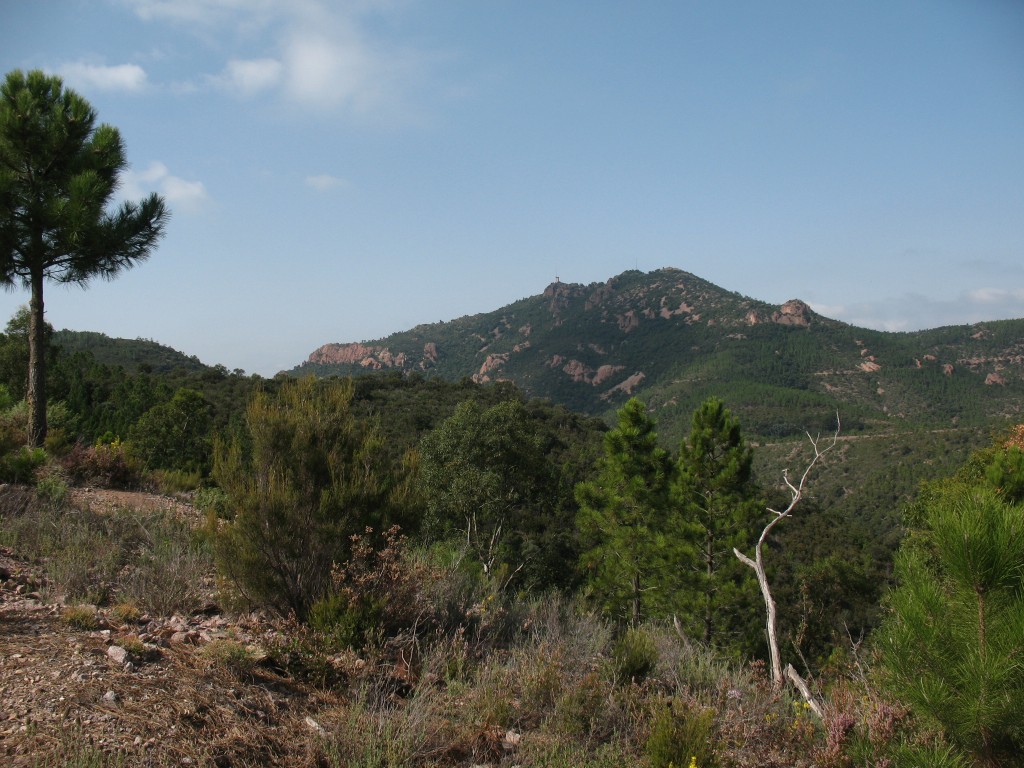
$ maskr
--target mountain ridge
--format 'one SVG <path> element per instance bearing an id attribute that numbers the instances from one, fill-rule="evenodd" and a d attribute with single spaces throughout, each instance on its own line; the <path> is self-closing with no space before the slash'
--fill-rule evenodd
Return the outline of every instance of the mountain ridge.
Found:
<path id="1" fill-rule="evenodd" d="M 357 375 L 383 370 L 480 382 L 511 380 L 525 392 L 592 414 L 606 416 L 635 394 L 669 418 L 687 416 L 702 398 L 716 394 L 726 400 L 753 434 L 778 437 L 833 419 L 836 409 L 845 412 L 849 429 L 868 429 L 898 422 L 937 427 L 968 423 L 977 425 L 1024 411 L 1024 320 L 1004 320 L 897 333 L 860 328 L 820 315 L 798 298 L 776 305 L 731 292 L 683 270 L 669 267 L 647 273 L 630 270 L 599 284 L 552 283 L 541 293 L 488 312 L 416 327 L 372 341 L 323 344 L 288 374 Z M 797 425 L 793 410 L 815 414 Z"/>

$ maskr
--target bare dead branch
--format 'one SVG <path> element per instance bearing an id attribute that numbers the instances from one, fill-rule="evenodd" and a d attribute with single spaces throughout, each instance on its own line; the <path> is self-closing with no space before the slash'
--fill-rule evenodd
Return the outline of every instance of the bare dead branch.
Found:
<path id="1" fill-rule="evenodd" d="M 777 638 L 777 609 L 767 578 L 763 560 L 763 548 L 769 534 L 778 523 L 790 516 L 803 496 L 807 482 L 812 470 L 824 456 L 837 445 L 841 427 L 838 411 L 836 417 L 836 429 L 829 444 L 823 448 L 820 445 L 820 435 L 816 436 L 807 435 L 815 454 L 805 468 L 796 484 L 790 479 L 788 470 L 784 470 L 783 477 L 786 486 L 790 492 L 790 503 L 782 510 L 768 509 L 774 516 L 764 528 L 755 546 L 754 559 L 734 548 L 734 553 L 739 560 L 755 571 L 766 608 L 766 631 L 769 648 L 773 685 L 779 689 L 785 680 Z M 804 699 L 810 704 L 809 689 Z"/>

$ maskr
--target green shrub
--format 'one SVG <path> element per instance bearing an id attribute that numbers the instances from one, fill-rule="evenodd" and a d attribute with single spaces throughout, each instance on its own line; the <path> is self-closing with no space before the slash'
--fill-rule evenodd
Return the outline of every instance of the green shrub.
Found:
<path id="1" fill-rule="evenodd" d="M 614 646 L 613 655 L 617 680 L 622 683 L 641 682 L 655 669 L 658 661 L 658 652 L 654 641 L 650 634 L 644 629 L 631 627 L 621 636 Z"/>
<path id="2" fill-rule="evenodd" d="M 250 674 L 255 666 L 256 658 L 245 645 L 233 640 L 225 639 L 214 639 L 202 648 L 202 656 L 214 667 L 225 669 L 238 676 L 245 676 Z"/>
<path id="3" fill-rule="evenodd" d="M 131 489 L 139 486 L 141 478 L 141 469 L 137 461 L 133 459 L 123 444 L 116 439 L 111 443 L 106 443 L 89 446 L 76 445 L 60 462 L 72 485 L 93 485 L 98 487 L 116 489 Z"/>
<path id="4" fill-rule="evenodd" d="M 77 605 L 66 607 L 62 613 L 62 618 L 70 627 L 85 631 L 92 631 L 99 628 L 99 622 L 95 607 L 91 605 Z"/>
<path id="5" fill-rule="evenodd" d="M 981 764 L 994 765 L 1024 751 L 1024 671 L 1020 658 L 1020 642 L 1024 628 L 1024 521 L 1019 506 L 1005 503 L 1000 494 L 982 488 L 949 491 L 926 506 L 922 528 L 906 539 L 896 560 L 897 588 L 889 595 L 890 613 L 879 634 L 890 689 L 919 716 L 939 724 L 949 743 Z"/>
<path id="6" fill-rule="evenodd" d="M 357 649 L 362 648 L 380 626 L 383 612 L 383 603 L 367 599 L 357 600 L 352 603 L 346 594 L 335 593 L 326 596 L 314 603 L 309 612 L 308 621 L 311 628 L 324 634 L 331 642 L 339 647 Z"/>
<path id="7" fill-rule="evenodd" d="M 352 382 L 317 382 L 311 378 L 283 384 L 276 398 L 259 391 L 250 402 L 246 415 L 247 436 L 215 445 L 214 477 L 230 498 L 235 517 L 211 531 L 221 572 L 251 601 L 305 619 L 312 605 L 329 590 L 332 564 L 346 561 L 350 545 L 349 537 L 390 514 L 392 493 L 399 479 L 393 472 L 378 431 L 358 422 L 351 411 Z"/>
<path id="8" fill-rule="evenodd" d="M 47 457 L 46 451 L 41 448 L 30 448 L 22 446 L 4 454 L 0 459 L 0 482 L 10 483 L 29 484 L 34 482 L 36 471 L 45 464 Z"/>
<path id="9" fill-rule="evenodd" d="M 149 475 L 152 484 L 158 493 L 165 495 L 171 495 L 187 493 L 196 490 L 202 482 L 202 477 L 200 471 L 172 470 L 154 470 Z"/>
<path id="10" fill-rule="evenodd" d="M 201 487 L 196 490 L 193 497 L 193 504 L 208 520 L 211 516 L 215 519 L 230 520 L 233 516 L 228 495 L 218 487 Z"/>
<path id="11" fill-rule="evenodd" d="M 716 765 L 713 745 L 715 712 L 711 709 L 699 710 L 692 704 L 676 699 L 669 699 L 655 713 L 646 746 L 646 752 L 651 768 L 681 768 L 695 764 L 700 768 L 712 768 Z"/>
<path id="12" fill-rule="evenodd" d="M 970 768 L 975 764 L 951 747 L 947 745 L 913 744 L 901 744 L 890 753 L 890 765 L 894 768 Z"/>
<path id="13" fill-rule="evenodd" d="M 36 493 L 39 498 L 48 502 L 56 506 L 62 505 L 67 495 L 68 489 L 67 483 L 57 474 L 46 474 L 38 479 L 36 485 Z"/>
<path id="14" fill-rule="evenodd" d="M 157 616 L 166 616 L 179 612 L 189 612 L 199 606 L 203 598 L 203 578 L 212 571 L 212 556 L 185 523 L 169 515 L 158 515 L 144 521 L 148 536 L 137 545 L 133 568 L 124 575 L 119 592 L 120 597 Z"/>

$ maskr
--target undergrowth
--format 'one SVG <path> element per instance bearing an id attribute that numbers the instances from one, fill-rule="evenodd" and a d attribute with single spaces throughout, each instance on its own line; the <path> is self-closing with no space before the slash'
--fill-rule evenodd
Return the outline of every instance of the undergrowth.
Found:
<path id="1" fill-rule="evenodd" d="M 880 697 L 861 666 L 836 672 L 825 724 L 819 723 L 798 698 L 770 686 L 762 664 L 742 665 L 702 645 L 684 642 L 670 626 L 653 622 L 624 629 L 588 610 L 572 596 L 515 594 L 502 582 L 465 567 L 460 555 L 446 548 L 416 549 L 394 528 L 377 537 L 370 531 L 352 539 L 352 558 L 335 566 L 329 593 L 313 609 L 310 624 L 290 619 L 268 624 L 259 648 L 231 640 L 214 640 L 192 657 L 206 676 L 258 686 L 268 669 L 309 687 L 341 695 L 316 716 L 324 725 L 296 732 L 293 738 L 311 765 L 379 768 L 477 765 L 549 767 L 634 765 L 652 768 L 721 768 L 774 765 L 844 768 L 857 765 L 957 764 L 940 742 L 918 742 L 906 711 Z M 137 621 L 140 614 L 165 615 L 198 609 L 213 565 L 205 539 L 173 516 L 121 508 L 106 512 L 67 506 L 64 496 L 9 489 L 0 494 L 0 544 L 46 568 L 45 595 L 66 602 L 65 622 L 84 632 L 95 628 L 96 605 L 110 605 L 109 614 L 125 622 Z M 106 765 L 95 753 L 86 750 L 61 753 L 74 764 Z M 148 649 L 139 644 L 130 651 L 140 659 Z M 249 737 L 264 744 L 255 723 Z"/>

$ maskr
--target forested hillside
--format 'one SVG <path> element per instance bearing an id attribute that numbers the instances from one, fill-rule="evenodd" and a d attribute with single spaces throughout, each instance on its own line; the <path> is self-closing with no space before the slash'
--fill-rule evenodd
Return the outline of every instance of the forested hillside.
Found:
<path id="1" fill-rule="evenodd" d="M 632 395 L 640 396 L 658 415 L 667 441 L 678 440 L 687 415 L 708 396 L 721 396 L 743 421 L 750 435 L 770 439 L 828 427 L 839 409 L 847 433 L 968 426 L 988 427 L 1024 410 L 1024 319 L 896 334 L 858 328 L 820 316 L 797 299 L 778 307 L 730 292 L 680 270 L 664 269 L 649 273 L 627 272 L 599 285 L 552 284 L 542 293 L 489 313 L 423 326 L 373 342 L 326 344 L 291 374 L 360 375 L 379 370 L 414 371 L 451 380 L 512 381 L 528 394 L 607 418 Z"/>

